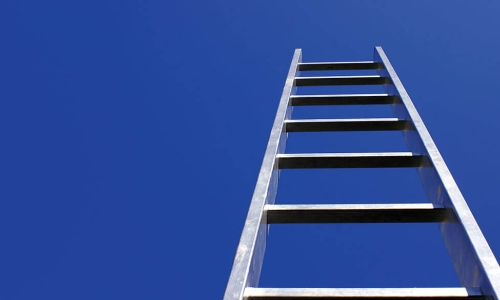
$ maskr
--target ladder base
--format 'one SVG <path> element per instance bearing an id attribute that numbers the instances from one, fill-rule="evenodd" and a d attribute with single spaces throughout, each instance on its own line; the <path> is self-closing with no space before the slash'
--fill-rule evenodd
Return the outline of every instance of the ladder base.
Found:
<path id="1" fill-rule="evenodd" d="M 273 300 L 285 299 L 302 300 L 311 299 L 334 300 L 350 300 L 357 299 L 368 300 L 391 299 L 395 300 L 410 299 L 442 300 L 485 299 L 479 288 L 249 288 L 245 289 L 244 299 Z"/>

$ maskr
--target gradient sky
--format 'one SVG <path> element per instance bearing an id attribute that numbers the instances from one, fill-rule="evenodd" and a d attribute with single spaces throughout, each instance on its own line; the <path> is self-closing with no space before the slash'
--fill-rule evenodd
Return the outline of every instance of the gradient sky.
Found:
<path id="1" fill-rule="evenodd" d="M 335 61 L 372 60 L 374 45 L 383 47 L 414 102 L 496 256 L 500 256 L 499 179 L 499 124 L 500 2 L 496 1 L 44 1 L 4 1 L 0 10 L 1 139 L 0 234 L 0 299 L 218 299 L 222 297 L 294 49 L 303 48 L 303 61 Z M 345 224 L 341 225 L 272 225 L 260 285 L 271 287 L 451 287 L 459 284 L 436 224 L 378 225 Z M 277 203 L 397 203 L 427 202 L 414 169 L 396 170 L 326 170 L 282 172 Z M 287 152 L 406 151 L 400 132 L 382 133 L 299 133 L 290 135 Z M 392 117 L 389 108 L 295 109 L 294 118 Z M 329 92 L 335 89 L 310 88 L 301 92 Z"/>

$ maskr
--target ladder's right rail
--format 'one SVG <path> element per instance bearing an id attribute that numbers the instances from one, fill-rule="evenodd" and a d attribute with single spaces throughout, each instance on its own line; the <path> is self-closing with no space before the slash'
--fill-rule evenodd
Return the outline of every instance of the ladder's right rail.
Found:
<path id="1" fill-rule="evenodd" d="M 394 113 L 396 118 L 411 120 L 414 130 L 403 131 L 404 139 L 409 150 L 427 157 L 431 166 L 418 168 L 417 170 L 429 202 L 443 205 L 453 211 L 454 215 L 446 222 L 438 223 L 448 251 L 461 284 L 465 287 L 480 287 L 487 298 L 500 299 L 500 268 L 496 259 L 469 208 L 464 198 L 436 146 L 403 85 L 382 48 L 376 47 L 374 53 L 374 61 L 381 63 L 383 67 L 379 69 L 379 75 L 390 78 L 391 84 L 385 84 L 386 92 L 390 95 L 398 95 L 402 102 L 393 106 Z"/>

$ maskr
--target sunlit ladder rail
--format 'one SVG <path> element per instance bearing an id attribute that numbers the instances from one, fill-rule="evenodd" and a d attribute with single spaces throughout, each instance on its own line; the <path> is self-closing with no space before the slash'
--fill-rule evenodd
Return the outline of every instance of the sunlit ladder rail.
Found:
<path id="1" fill-rule="evenodd" d="M 500 268 L 492 252 L 459 189 L 405 89 L 381 47 L 375 47 L 374 61 L 301 63 L 301 49 L 296 49 L 292 61 L 257 181 L 223 300 L 261 299 L 414 299 L 500 299 Z M 259 288 L 258 283 L 263 261 L 269 224 L 284 223 L 381 223 L 385 222 L 396 223 L 403 222 L 434 222 L 438 224 L 462 287 L 424 288 L 393 288 L 381 289 L 359 288 Z M 416 168 L 423 185 L 429 204 L 378 204 L 274 205 L 277 190 L 279 169 L 292 168 L 390 168 L 411 167 Z M 401 130 L 409 152 L 369 153 L 336 153 L 284 154 L 287 132 L 340 131 L 370 131 L 375 130 Z M 391 104 L 396 118 L 291 120 L 291 106 L 326 105 L 366 105 L 371 104 Z M 383 85 L 387 94 L 309 95 L 295 95 L 296 86 L 319 86 L 324 85 Z M 379 75 L 361 76 L 338 76 L 300 77 L 299 71 L 319 71 L 323 70 L 377 70 Z"/>

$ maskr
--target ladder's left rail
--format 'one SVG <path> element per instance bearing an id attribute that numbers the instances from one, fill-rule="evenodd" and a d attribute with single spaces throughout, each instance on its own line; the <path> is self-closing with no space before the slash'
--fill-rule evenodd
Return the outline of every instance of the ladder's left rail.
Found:
<path id="1" fill-rule="evenodd" d="M 283 131 L 285 120 L 291 118 L 291 107 L 289 103 L 291 95 L 295 94 L 295 89 L 294 81 L 298 74 L 298 66 L 301 61 L 301 49 L 296 49 L 291 63 L 270 136 L 249 209 L 235 257 L 229 280 L 224 297 L 225 300 L 243 300 L 245 288 L 248 286 L 256 287 L 259 279 L 266 245 L 267 231 L 267 223 L 263 212 L 266 204 L 274 204 L 277 189 L 278 179 L 278 169 L 276 155 L 284 153 L 286 140 L 286 132 Z"/>

